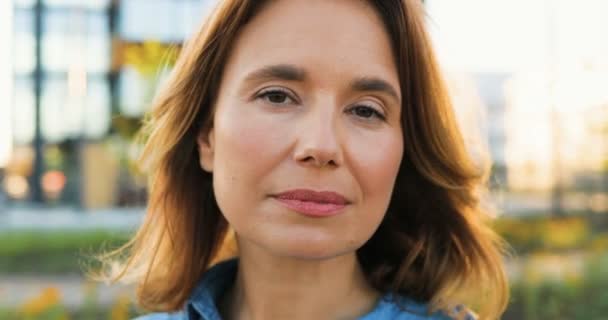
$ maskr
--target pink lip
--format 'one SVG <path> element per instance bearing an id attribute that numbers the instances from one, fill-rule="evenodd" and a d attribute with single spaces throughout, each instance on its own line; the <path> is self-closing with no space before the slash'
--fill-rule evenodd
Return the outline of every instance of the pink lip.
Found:
<path id="1" fill-rule="evenodd" d="M 338 193 L 326 191 L 318 192 L 307 189 L 296 189 L 281 193 L 274 196 L 281 204 L 297 212 L 308 216 L 319 217 L 323 217 L 332 216 L 338 214 L 350 203 L 345 197 Z"/>

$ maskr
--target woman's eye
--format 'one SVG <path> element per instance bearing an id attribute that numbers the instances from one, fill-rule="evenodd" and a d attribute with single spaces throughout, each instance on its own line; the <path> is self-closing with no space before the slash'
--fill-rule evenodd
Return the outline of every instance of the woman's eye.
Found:
<path id="1" fill-rule="evenodd" d="M 349 111 L 357 116 L 366 119 L 370 119 L 374 117 L 384 121 L 385 120 L 385 116 L 380 112 L 375 109 L 375 108 L 362 105 L 352 107 Z"/>
<path id="2" fill-rule="evenodd" d="M 290 98 L 288 94 L 280 90 L 269 90 L 263 92 L 258 95 L 258 98 L 261 98 L 273 104 L 281 104 L 292 103 L 294 99 Z"/>

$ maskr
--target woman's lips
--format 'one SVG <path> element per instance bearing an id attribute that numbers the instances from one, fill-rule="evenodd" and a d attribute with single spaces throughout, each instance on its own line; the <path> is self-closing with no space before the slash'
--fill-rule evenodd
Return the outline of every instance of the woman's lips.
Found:
<path id="1" fill-rule="evenodd" d="M 281 193 L 274 196 L 282 205 L 297 212 L 308 216 L 317 217 L 323 217 L 332 216 L 341 213 L 346 206 L 350 203 L 345 197 L 338 193 L 329 191 L 317 192 L 313 190 L 305 189 L 296 189 Z"/>

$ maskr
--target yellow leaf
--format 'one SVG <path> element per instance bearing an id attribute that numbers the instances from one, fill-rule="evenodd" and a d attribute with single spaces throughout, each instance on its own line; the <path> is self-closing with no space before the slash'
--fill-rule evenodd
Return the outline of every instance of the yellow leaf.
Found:
<path id="1" fill-rule="evenodd" d="M 61 299 L 61 294 L 58 288 L 52 287 L 48 287 L 43 290 L 40 295 L 26 302 L 22 305 L 21 309 L 24 314 L 32 316 L 37 315 L 48 309 L 53 306 L 58 305 Z"/>

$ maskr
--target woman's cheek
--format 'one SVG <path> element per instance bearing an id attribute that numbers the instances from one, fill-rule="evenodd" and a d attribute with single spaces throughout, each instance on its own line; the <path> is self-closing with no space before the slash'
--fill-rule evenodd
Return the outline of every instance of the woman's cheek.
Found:
<path id="1" fill-rule="evenodd" d="M 364 169 L 359 172 L 365 176 L 360 178 L 364 181 L 363 186 L 366 190 L 363 191 L 369 194 L 379 193 L 385 195 L 392 190 L 401 161 L 403 153 L 403 149 L 402 140 L 399 135 L 386 133 L 388 134 L 380 136 L 375 139 L 374 147 L 370 149 L 378 151 L 372 152 L 361 150 L 357 153 L 359 156 L 359 164 Z"/>
<path id="2" fill-rule="evenodd" d="M 284 125 L 279 121 L 273 121 L 267 117 L 258 116 L 254 116 L 247 119 L 240 119 L 231 132 L 230 143 L 241 156 L 246 156 L 248 160 L 254 161 L 258 160 L 262 160 L 272 154 L 273 149 L 275 149 L 285 142 L 286 137 L 283 129 Z"/>
<path id="3" fill-rule="evenodd" d="M 246 184 L 241 186 L 232 185 L 231 189 L 238 188 L 249 188 L 256 187 L 250 184 L 258 182 L 276 165 L 289 138 L 284 128 L 289 127 L 283 122 L 279 121 L 278 117 L 274 117 L 249 111 L 250 112 L 226 112 L 217 124 L 217 132 L 221 134 L 216 141 L 218 150 L 216 164 L 223 167 L 224 176 L 231 175 L 229 183 Z"/>

